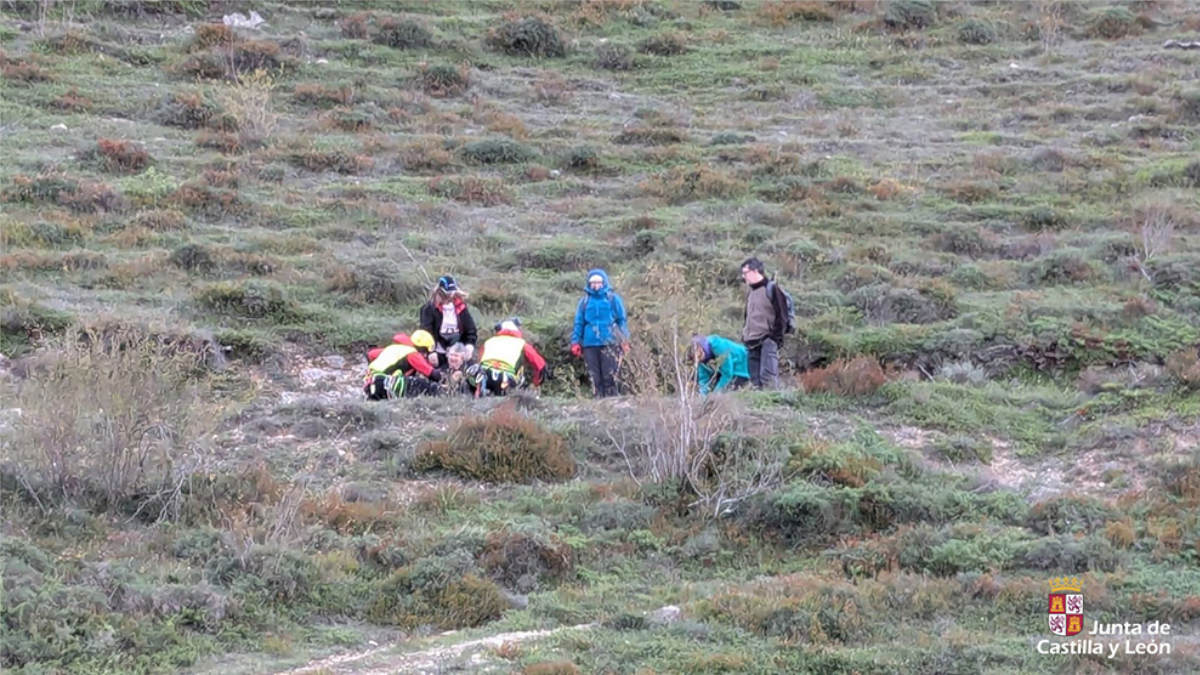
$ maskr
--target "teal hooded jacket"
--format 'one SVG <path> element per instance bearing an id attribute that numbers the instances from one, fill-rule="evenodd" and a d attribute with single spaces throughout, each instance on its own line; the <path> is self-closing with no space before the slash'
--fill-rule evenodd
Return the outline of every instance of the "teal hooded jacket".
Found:
<path id="1" fill-rule="evenodd" d="M 707 348 L 705 352 L 706 359 L 699 364 L 698 371 L 699 389 L 702 394 L 707 394 L 711 391 L 720 391 L 730 384 L 735 376 L 749 379 L 748 364 L 748 352 L 743 344 L 715 335 L 706 336 Z M 716 385 L 711 384 L 716 377 Z"/>

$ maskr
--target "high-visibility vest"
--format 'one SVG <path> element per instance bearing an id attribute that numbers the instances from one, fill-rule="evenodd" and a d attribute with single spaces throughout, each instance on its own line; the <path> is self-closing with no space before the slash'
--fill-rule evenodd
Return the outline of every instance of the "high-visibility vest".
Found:
<path id="1" fill-rule="evenodd" d="M 389 374 L 403 364 L 404 360 L 411 354 L 417 351 L 415 348 L 409 345 L 397 344 L 391 344 L 382 350 L 379 354 L 368 366 L 369 373 L 376 374 Z"/>
<path id="2" fill-rule="evenodd" d="M 486 366 L 498 367 L 509 372 L 515 373 L 519 359 L 523 356 L 523 349 L 526 343 L 524 339 L 508 335 L 496 335 L 485 341 L 481 352 L 480 363 Z"/>

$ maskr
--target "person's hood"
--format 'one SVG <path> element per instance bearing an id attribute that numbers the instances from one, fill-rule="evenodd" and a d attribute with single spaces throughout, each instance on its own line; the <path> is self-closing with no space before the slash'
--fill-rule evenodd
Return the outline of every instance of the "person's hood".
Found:
<path id="1" fill-rule="evenodd" d="M 702 349 L 704 354 L 704 361 L 711 360 L 713 356 L 712 348 L 707 337 L 699 335 L 694 335 L 692 339 L 692 343 L 694 347 L 698 347 Z"/>
<path id="2" fill-rule="evenodd" d="M 611 290 L 609 278 L 606 272 L 603 269 L 597 268 L 589 271 L 585 278 L 585 291 L 590 294 L 596 297 L 601 297 L 605 295 Z M 603 280 L 603 285 L 601 289 L 597 290 L 593 290 L 588 283 L 588 279 L 598 274 Z"/>

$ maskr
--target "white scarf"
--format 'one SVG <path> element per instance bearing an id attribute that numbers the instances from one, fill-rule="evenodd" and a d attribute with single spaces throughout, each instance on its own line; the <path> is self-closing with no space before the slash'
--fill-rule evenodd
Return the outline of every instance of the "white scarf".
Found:
<path id="1" fill-rule="evenodd" d="M 449 335 L 459 332 L 457 315 L 453 301 L 442 306 L 442 321 L 439 332 L 443 335 Z"/>

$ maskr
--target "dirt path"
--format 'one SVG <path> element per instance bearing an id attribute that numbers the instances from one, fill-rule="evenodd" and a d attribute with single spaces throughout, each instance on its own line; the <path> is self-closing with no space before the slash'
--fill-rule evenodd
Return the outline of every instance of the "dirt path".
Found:
<path id="1" fill-rule="evenodd" d="M 593 628 L 598 624 L 590 623 L 544 630 L 511 632 L 447 645 L 441 645 L 414 652 L 396 653 L 402 646 L 399 642 L 359 652 L 341 654 L 314 661 L 299 668 L 279 673 L 279 675 L 315 675 L 328 673 L 366 675 L 388 675 L 394 673 L 411 673 L 442 672 L 447 662 L 459 659 L 472 652 L 498 648 L 506 644 L 517 644 L 543 638 L 560 632 Z M 458 631 L 451 631 L 435 636 L 440 638 L 455 635 Z M 483 660 L 478 653 L 471 663 L 478 665 Z"/>

